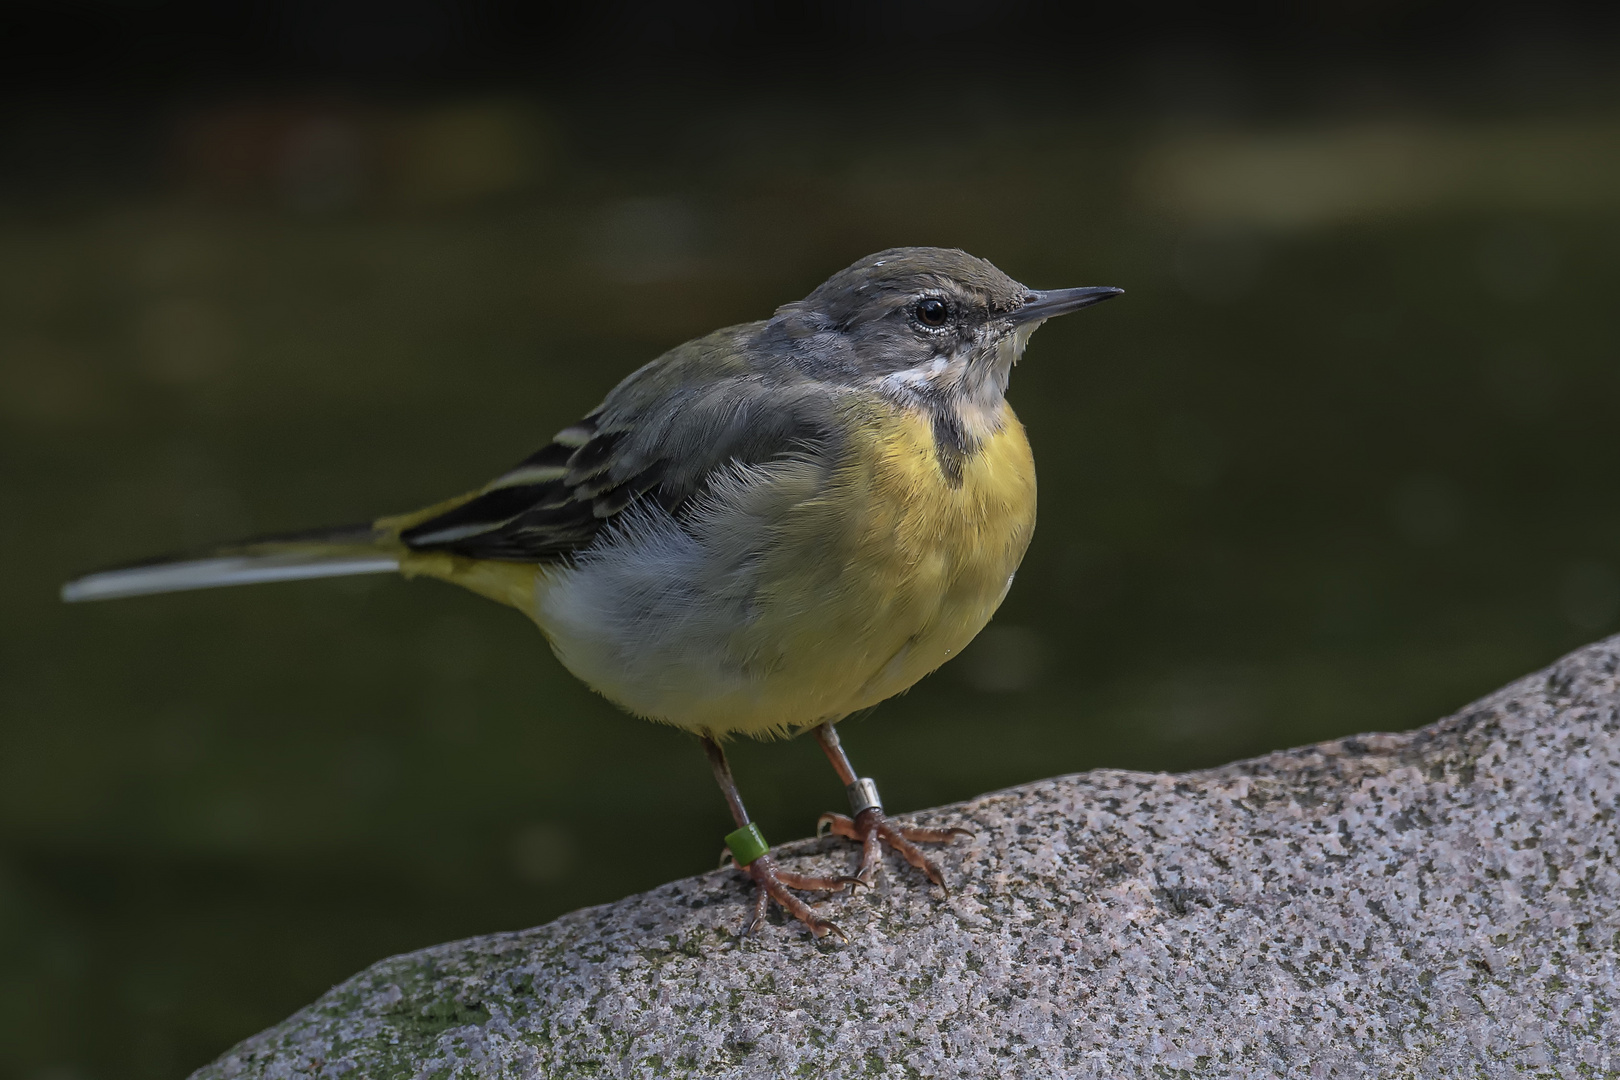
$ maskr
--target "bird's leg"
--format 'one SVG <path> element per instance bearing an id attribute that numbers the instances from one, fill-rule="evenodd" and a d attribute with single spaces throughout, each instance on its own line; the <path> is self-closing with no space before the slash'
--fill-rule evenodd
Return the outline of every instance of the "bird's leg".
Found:
<path id="1" fill-rule="evenodd" d="M 809 906 L 789 891 L 838 892 L 856 880 L 848 877 L 826 878 L 798 874 L 779 868 L 770 854 L 758 829 L 749 819 L 722 749 L 715 739 L 704 734 L 701 739 L 712 768 L 738 829 L 725 839 L 739 870 L 753 879 L 757 887 L 753 917 L 743 932 L 745 936 L 755 930 L 765 919 L 769 900 L 773 899 L 790 915 L 805 925 L 816 939 L 831 933 L 848 938 L 835 924 L 818 916 Z"/>
<path id="2" fill-rule="evenodd" d="M 884 815 L 875 782 L 868 778 L 858 778 L 843 749 L 833 723 L 827 721 L 816 728 L 817 740 L 846 788 L 851 804 L 851 816 L 835 813 L 824 813 L 818 823 L 818 831 L 825 827 L 834 834 L 862 843 L 862 855 L 856 881 L 869 888 L 873 886 L 882 844 L 886 843 L 942 889 L 946 888 L 943 874 L 938 865 L 918 847 L 917 843 L 946 843 L 958 836 L 972 836 L 968 830 L 958 828 L 934 829 L 890 823 Z"/>

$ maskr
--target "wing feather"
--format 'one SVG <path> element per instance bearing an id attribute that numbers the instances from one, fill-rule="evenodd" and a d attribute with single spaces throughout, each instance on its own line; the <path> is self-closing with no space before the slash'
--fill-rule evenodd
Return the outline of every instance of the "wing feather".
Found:
<path id="1" fill-rule="evenodd" d="M 651 498 L 677 517 L 714 477 L 736 463 L 759 464 L 786 456 L 830 452 L 838 395 L 812 379 L 775 366 L 763 373 L 743 359 L 750 351 L 744 340 L 764 324 L 749 324 L 720 331 L 671 351 L 627 378 L 588 416 L 558 433 L 552 441 L 466 499 L 445 507 L 444 512 L 414 520 L 398 536 L 409 549 L 504 561 L 541 562 L 563 558 L 588 546 L 604 526 L 641 499 Z"/>

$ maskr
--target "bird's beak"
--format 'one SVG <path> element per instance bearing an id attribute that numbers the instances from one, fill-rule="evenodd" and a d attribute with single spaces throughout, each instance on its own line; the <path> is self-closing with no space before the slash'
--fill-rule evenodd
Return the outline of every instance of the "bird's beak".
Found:
<path id="1" fill-rule="evenodd" d="M 1124 290 L 1116 287 L 1080 287 L 1075 288 L 1040 291 L 1031 290 L 1022 305 L 1010 314 L 1015 326 L 1041 321 L 1080 310 L 1122 294 Z"/>

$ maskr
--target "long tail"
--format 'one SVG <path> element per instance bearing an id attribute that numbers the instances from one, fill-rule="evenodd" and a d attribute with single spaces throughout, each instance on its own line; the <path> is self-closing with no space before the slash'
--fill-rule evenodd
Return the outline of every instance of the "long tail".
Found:
<path id="1" fill-rule="evenodd" d="M 202 554 L 159 559 L 88 574 L 62 585 L 61 596 L 65 602 L 100 600 L 234 585 L 399 571 L 403 552 L 397 545 L 397 530 L 363 525 L 263 537 L 221 547 Z"/>

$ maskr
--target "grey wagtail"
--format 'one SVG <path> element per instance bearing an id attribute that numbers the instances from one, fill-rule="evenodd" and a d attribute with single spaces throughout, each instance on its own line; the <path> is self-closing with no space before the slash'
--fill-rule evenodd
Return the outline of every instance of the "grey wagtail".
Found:
<path id="1" fill-rule="evenodd" d="M 674 348 L 625 378 L 595 410 L 486 486 L 421 510 L 360 525 L 256 538 L 205 552 L 89 574 L 62 587 L 64 601 L 85 601 L 247 583 L 384 572 L 443 579 L 515 608 L 534 620 L 567 670 L 630 713 L 686 729 L 700 738 L 738 828 L 725 839 L 736 865 L 757 883 L 751 931 L 774 900 L 818 937 L 838 930 L 789 890 L 828 893 L 873 882 L 884 842 L 942 887 L 944 876 L 916 844 L 946 842 L 962 830 L 914 828 L 886 821 L 874 781 L 858 777 L 840 745 L 834 724 L 907 689 L 961 651 L 987 623 L 1006 595 L 1036 525 L 1036 484 L 1031 448 L 1005 394 L 1011 371 L 1040 323 L 1121 294 L 1115 287 L 1029 290 L 987 262 L 957 250 L 897 247 L 862 259 L 767 319 L 726 328 Z M 852 877 L 810 877 L 779 868 L 744 806 L 719 741 L 734 733 L 766 738 L 813 730 L 849 794 L 851 814 L 824 814 L 821 825 L 862 845 L 859 868 Z"/>

